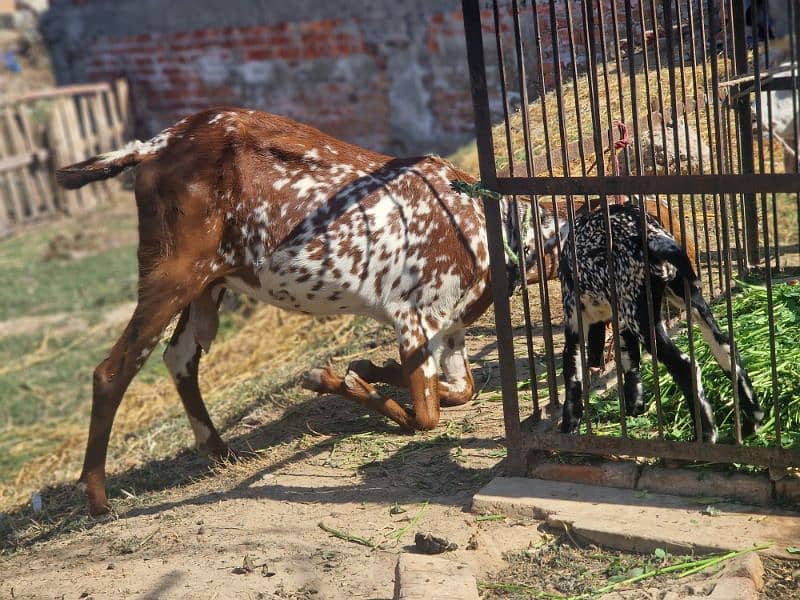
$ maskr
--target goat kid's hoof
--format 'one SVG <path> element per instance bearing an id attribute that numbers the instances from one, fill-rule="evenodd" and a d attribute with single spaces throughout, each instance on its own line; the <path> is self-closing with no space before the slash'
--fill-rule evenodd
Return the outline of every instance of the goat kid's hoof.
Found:
<path id="1" fill-rule="evenodd" d="M 301 387 L 308 390 L 321 394 L 326 392 L 330 389 L 326 385 L 326 379 L 330 377 L 332 373 L 329 368 L 325 367 L 326 368 L 314 368 L 305 373 L 301 381 Z"/>

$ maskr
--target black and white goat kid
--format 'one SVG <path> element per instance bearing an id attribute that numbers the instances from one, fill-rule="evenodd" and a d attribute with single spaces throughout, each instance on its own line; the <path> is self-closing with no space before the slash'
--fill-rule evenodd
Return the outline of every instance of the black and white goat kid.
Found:
<path id="1" fill-rule="evenodd" d="M 617 290 L 621 361 L 624 374 L 624 396 L 626 415 L 640 415 L 646 410 L 639 370 L 640 344 L 648 351 L 652 346 L 645 277 L 646 265 L 642 247 L 641 214 L 637 205 L 627 204 L 610 206 L 611 233 L 613 242 L 612 265 L 607 264 L 604 215 L 601 210 L 579 216 L 575 222 L 575 249 L 577 262 L 573 262 L 573 245 L 570 233 L 565 240 L 559 264 L 559 274 L 563 288 L 565 335 L 563 366 L 566 389 L 561 428 L 564 433 L 577 431 L 583 411 L 582 398 L 582 369 L 575 298 L 576 284 L 572 264 L 578 264 L 581 318 L 585 340 L 591 337 L 590 328 L 593 324 L 610 322 L 612 318 L 610 277 L 614 278 Z M 687 400 L 692 417 L 692 370 L 689 357 L 680 351 L 666 332 L 661 309 L 665 295 L 672 305 L 684 308 L 684 283 L 688 283 L 693 319 L 699 326 L 717 361 L 726 373 L 731 374 L 730 340 L 722 332 L 700 290 L 698 278 L 687 254 L 670 234 L 653 218 L 647 215 L 647 257 L 649 261 L 657 355 L 678 384 Z M 737 356 L 734 361 L 740 403 L 744 416 L 743 435 L 753 434 L 764 416 L 748 377 Z M 702 386 L 700 365 L 696 365 L 696 384 L 699 401 L 703 441 L 716 442 L 717 434 L 712 407 L 706 398 Z"/>

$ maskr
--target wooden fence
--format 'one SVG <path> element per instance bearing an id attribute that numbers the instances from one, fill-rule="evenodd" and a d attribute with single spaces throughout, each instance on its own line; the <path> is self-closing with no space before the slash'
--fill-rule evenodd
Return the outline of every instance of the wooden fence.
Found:
<path id="1" fill-rule="evenodd" d="M 110 199 L 115 184 L 108 182 L 74 191 L 63 190 L 55 184 L 54 172 L 57 167 L 89 158 L 93 155 L 120 147 L 125 140 L 128 118 L 128 93 L 126 81 L 120 80 L 113 85 L 105 83 L 60 87 L 34 92 L 0 103 L 0 233 L 23 223 L 60 214 L 78 214 L 92 209 Z"/>

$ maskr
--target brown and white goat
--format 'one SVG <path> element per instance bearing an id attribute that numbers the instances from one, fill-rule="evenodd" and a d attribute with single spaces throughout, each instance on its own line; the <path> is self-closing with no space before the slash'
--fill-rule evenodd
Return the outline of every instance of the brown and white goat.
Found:
<path id="1" fill-rule="evenodd" d="M 346 313 L 365 315 L 395 327 L 401 361 L 381 367 L 359 360 L 341 377 L 328 368 L 313 369 L 306 377 L 305 386 L 319 392 L 340 394 L 385 415 L 407 430 L 431 429 L 438 424 L 440 406 L 459 405 L 471 399 L 474 387 L 464 346 L 464 329 L 491 305 L 488 253 L 481 202 L 451 189 L 451 180 L 475 181 L 442 159 L 430 156 L 397 159 L 353 146 L 290 119 L 250 110 L 222 109 L 195 113 L 152 138 L 59 170 L 58 181 L 68 189 L 111 177 L 136 164 L 135 191 L 139 224 L 139 281 L 137 306 L 123 334 L 94 373 L 91 423 L 82 476 L 93 515 L 108 511 L 105 483 L 106 453 L 114 417 L 127 386 L 153 350 L 173 316 L 181 316 L 164 355 L 200 447 L 219 458 L 229 452 L 208 416 L 198 385 L 198 367 L 202 350 L 207 350 L 217 331 L 217 309 L 225 287 L 287 309 L 318 315 Z M 378 380 L 409 387 L 413 411 L 380 394 L 372 384 Z"/>
<path id="2" fill-rule="evenodd" d="M 474 385 L 465 348 L 464 329 L 491 305 L 488 252 L 482 202 L 451 189 L 452 180 L 475 181 L 442 159 L 432 156 L 398 159 L 359 148 L 286 118 L 250 110 L 227 108 L 194 113 L 146 142 L 132 142 L 123 148 L 59 170 L 58 181 L 68 189 L 115 176 L 127 167 L 137 166 L 135 190 L 139 228 L 139 280 L 137 305 L 127 328 L 94 373 L 91 421 L 81 481 L 85 486 L 92 515 L 109 511 L 105 485 L 106 454 L 114 417 L 128 385 L 153 350 L 171 319 L 181 316 L 163 357 L 189 417 L 198 446 L 218 458 L 230 453 L 211 421 L 198 387 L 198 367 L 202 351 L 207 351 L 217 331 L 217 310 L 225 287 L 287 309 L 318 315 L 347 313 L 365 315 L 395 327 L 401 362 L 377 366 L 366 360 L 352 363 L 343 377 L 326 368 L 313 369 L 305 378 L 305 386 L 318 392 L 340 394 L 388 417 L 407 430 L 428 430 L 438 424 L 440 406 L 460 405 L 472 398 Z M 375 381 L 409 387 L 412 411 L 376 391 Z M 543 231 L 552 237 L 559 228 L 552 214 L 541 208 Z M 545 276 L 555 276 L 555 256 L 547 256 Z M 527 274 L 529 282 L 538 279 L 536 267 Z"/>

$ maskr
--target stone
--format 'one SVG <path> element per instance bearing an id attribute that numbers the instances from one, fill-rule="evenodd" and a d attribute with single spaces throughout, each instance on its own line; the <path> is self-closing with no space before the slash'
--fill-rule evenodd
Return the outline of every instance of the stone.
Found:
<path id="1" fill-rule="evenodd" d="M 394 600 L 479 600 L 477 585 L 475 578 L 470 569 L 458 563 L 438 557 L 410 554 L 406 553 L 399 556 L 396 567 Z"/>
<path id="2" fill-rule="evenodd" d="M 719 580 L 711 593 L 706 600 L 758 600 L 759 595 L 752 580 L 745 577 L 727 577 Z"/>
<path id="3" fill-rule="evenodd" d="M 735 558 L 730 560 L 725 563 L 723 569 L 720 573 L 720 577 L 744 577 L 753 581 L 756 591 L 763 591 L 765 585 L 764 578 L 765 571 L 762 560 L 757 553 L 753 552 Z"/>

